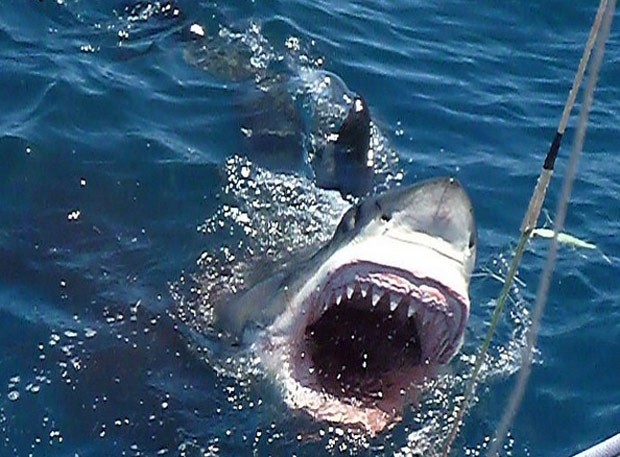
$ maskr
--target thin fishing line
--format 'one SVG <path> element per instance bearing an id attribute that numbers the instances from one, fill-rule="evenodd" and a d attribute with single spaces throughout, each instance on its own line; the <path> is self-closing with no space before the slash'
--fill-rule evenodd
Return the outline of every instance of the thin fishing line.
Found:
<path id="1" fill-rule="evenodd" d="M 558 245 L 558 235 L 564 227 L 569 201 L 577 171 L 580 156 L 582 152 L 589 118 L 589 113 L 592 105 L 599 72 L 602 65 L 606 41 L 609 34 L 614 13 L 616 0 L 611 0 L 606 10 L 604 21 L 592 62 L 590 73 L 584 94 L 578 124 L 560 199 L 557 204 L 555 224 L 553 228 L 554 235 L 540 281 L 531 326 L 526 337 L 526 345 L 522 359 L 518 379 L 491 446 L 487 456 L 495 456 L 499 451 L 523 397 L 532 366 L 532 356 L 539 332 L 540 324 L 548 296 L 551 280 L 557 257 Z"/>
<path id="2" fill-rule="evenodd" d="M 466 388 L 462 401 L 457 409 L 450 431 L 445 441 L 442 456 L 447 457 L 458 433 L 472 395 L 481 369 L 506 300 L 515 277 L 528 240 L 533 229 L 539 217 L 564 132 L 590 57 L 593 48 L 597 37 L 608 0 L 601 0 L 570 91 L 560 121 L 557 131 L 546 157 L 539 177 L 521 226 L 521 235 L 502 290 L 498 298 L 489 329 L 476 359 L 476 363 Z"/>

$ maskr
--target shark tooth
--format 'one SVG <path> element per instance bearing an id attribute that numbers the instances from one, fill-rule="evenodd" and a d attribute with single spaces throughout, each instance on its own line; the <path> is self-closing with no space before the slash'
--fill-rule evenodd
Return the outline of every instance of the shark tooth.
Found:
<path id="1" fill-rule="evenodd" d="M 413 303 L 411 303 L 408 308 L 407 314 L 407 318 L 409 318 L 415 314 L 416 312 L 416 311 L 415 307 Z"/>
<path id="2" fill-rule="evenodd" d="M 335 301 L 336 305 L 339 305 L 341 303 L 343 296 L 342 294 L 338 293 L 336 296 Z"/>
<path id="3" fill-rule="evenodd" d="M 372 294 L 372 305 L 375 306 L 376 306 L 382 295 L 381 291 L 377 289 L 373 289 Z"/>
<path id="4" fill-rule="evenodd" d="M 390 295 L 390 311 L 392 311 L 393 312 L 398 306 L 401 300 L 401 298 L 398 294 L 392 293 Z"/>
<path id="5" fill-rule="evenodd" d="M 349 285 L 346 288 L 346 294 L 348 299 L 351 299 L 352 295 L 353 297 L 354 290 L 353 286 Z"/>
<path id="6" fill-rule="evenodd" d="M 367 284 L 362 283 L 361 285 L 360 283 L 361 296 L 364 298 L 366 298 L 369 289 L 369 285 Z"/>

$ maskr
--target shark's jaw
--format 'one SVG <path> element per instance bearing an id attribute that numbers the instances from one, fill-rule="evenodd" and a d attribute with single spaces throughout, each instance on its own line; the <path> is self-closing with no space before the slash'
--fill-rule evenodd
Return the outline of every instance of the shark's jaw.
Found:
<path id="1" fill-rule="evenodd" d="M 316 419 L 338 423 L 376 434 L 398 421 L 405 406 L 414 400 L 422 382 L 435 371 L 437 366 L 448 362 L 460 346 L 469 312 L 468 280 L 463 274 L 458 263 L 440 246 L 434 246 L 422 235 L 410 242 L 383 237 L 348 246 L 331 256 L 319 270 L 297 291 L 290 291 L 289 309 L 267 328 L 256 342 L 258 351 L 267 368 L 272 371 L 281 387 L 286 402 L 291 408 L 303 410 Z"/>

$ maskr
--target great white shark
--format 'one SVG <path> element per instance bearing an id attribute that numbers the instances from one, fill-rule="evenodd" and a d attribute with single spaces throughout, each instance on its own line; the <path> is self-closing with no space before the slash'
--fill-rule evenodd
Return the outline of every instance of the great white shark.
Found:
<path id="1" fill-rule="evenodd" d="M 315 419 L 338 423 L 377 434 L 399 420 L 405 407 L 413 401 L 421 383 L 439 367 L 449 362 L 461 346 L 470 308 L 468 287 L 476 256 L 476 229 L 471 202 L 461 184 L 453 178 L 438 178 L 368 197 L 345 212 L 330 241 L 307 259 L 269 275 L 230 301 L 214 307 L 217 325 L 239 343 L 249 346 L 279 387 L 288 406 L 305 412 Z"/>

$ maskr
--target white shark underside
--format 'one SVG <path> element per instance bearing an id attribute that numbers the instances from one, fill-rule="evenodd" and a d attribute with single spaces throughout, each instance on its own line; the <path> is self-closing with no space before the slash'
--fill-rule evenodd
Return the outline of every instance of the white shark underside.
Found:
<path id="1" fill-rule="evenodd" d="M 447 363 L 460 347 L 469 313 L 468 286 L 476 255 L 476 232 L 471 203 L 461 185 L 451 178 L 440 178 L 368 198 L 346 212 L 330 242 L 304 262 L 275 274 L 251 287 L 236 300 L 216 307 L 216 318 L 225 330 L 251 347 L 282 390 L 285 402 L 292 408 L 302 410 L 317 419 L 340 423 L 378 433 L 399 419 L 404 407 L 413 400 L 418 386 L 437 366 Z"/>

